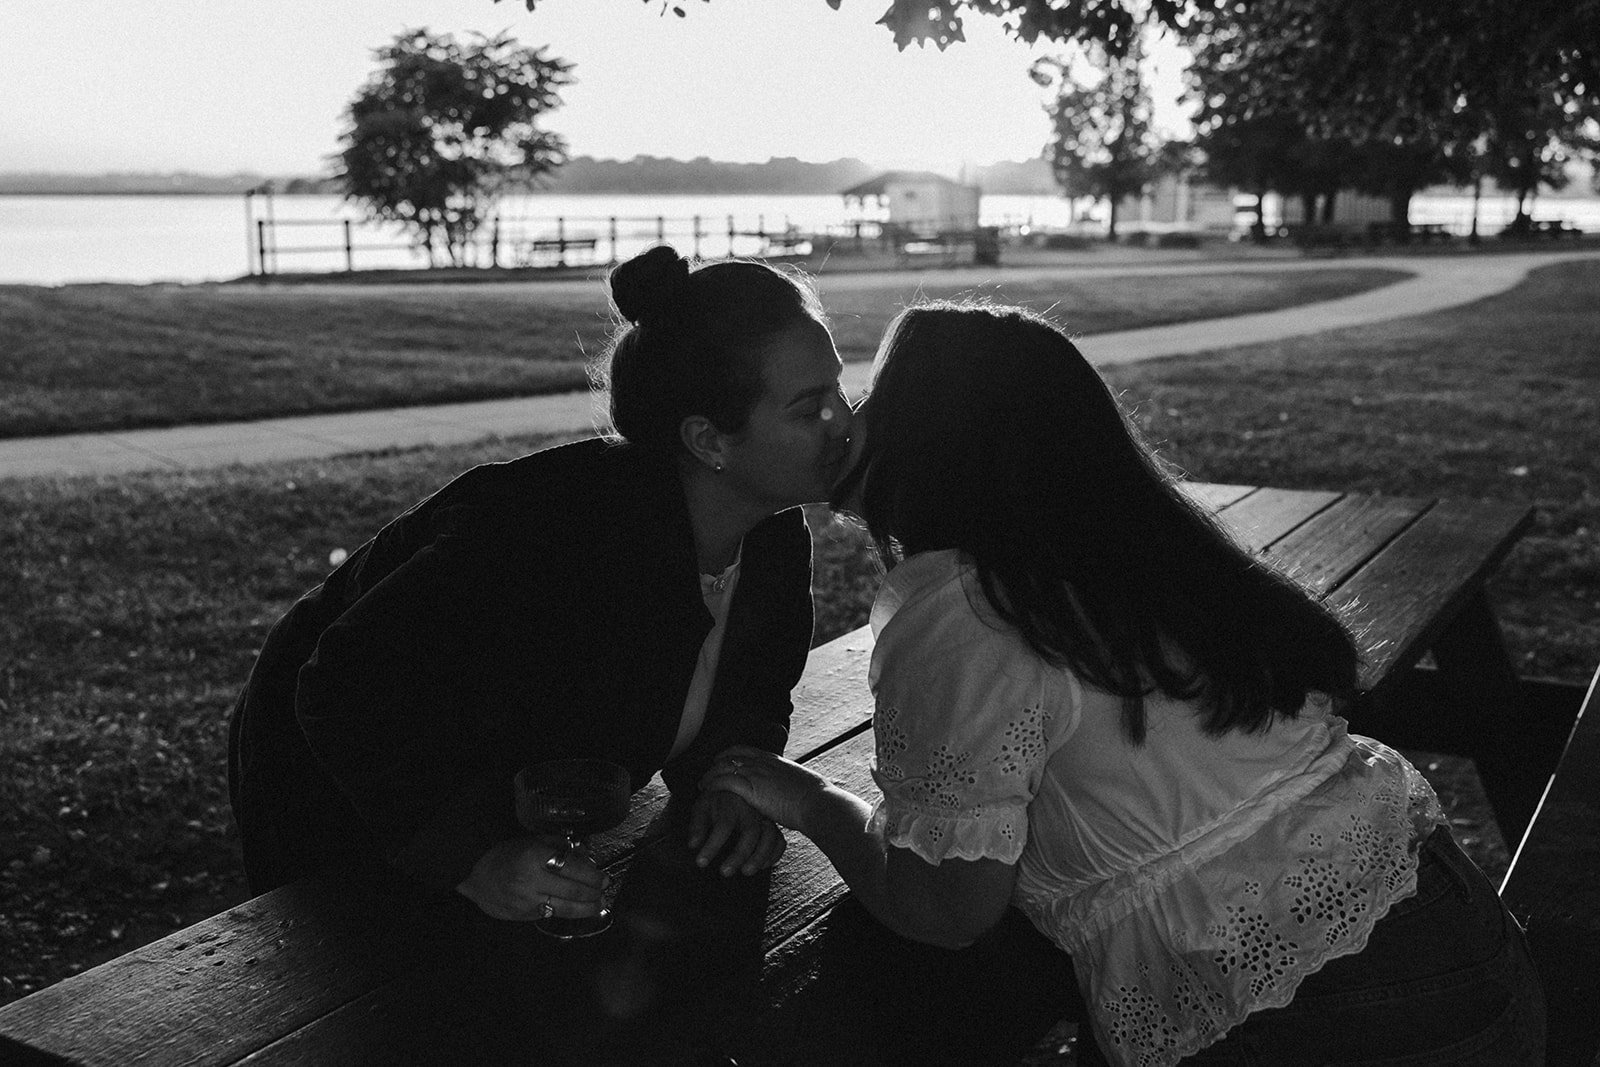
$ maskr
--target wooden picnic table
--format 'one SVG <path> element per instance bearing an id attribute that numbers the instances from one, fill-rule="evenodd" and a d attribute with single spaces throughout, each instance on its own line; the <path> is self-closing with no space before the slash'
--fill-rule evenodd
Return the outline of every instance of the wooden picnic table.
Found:
<path id="1" fill-rule="evenodd" d="M 652 1063 L 827 1064 L 894 1062 L 870 997 L 874 963 L 898 951 L 894 939 L 867 920 L 818 850 L 797 834 L 770 873 L 726 879 L 694 867 L 683 843 L 683 816 L 657 779 L 637 796 L 627 822 L 595 840 L 596 856 L 617 879 L 616 925 L 602 937 L 561 945 L 520 924 L 488 920 L 461 899 L 422 901 L 322 877 L 278 889 L 0 1009 L 0 1062 L 248 1065 L 439 1062 Z M 1387 718 L 1405 716 L 1383 698 L 1429 650 L 1452 698 L 1449 712 L 1403 726 L 1407 743 L 1473 756 L 1511 843 L 1518 840 L 1553 764 L 1528 767 L 1513 674 L 1483 584 L 1527 525 L 1531 510 L 1520 505 L 1215 485 L 1193 485 L 1248 545 L 1353 617 L 1368 655 L 1361 679 L 1369 697 L 1352 717 L 1353 728 L 1388 741 Z M 867 672 L 873 640 L 865 627 L 814 649 L 798 688 L 788 753 L 862 795 L 874 795 Z"/>

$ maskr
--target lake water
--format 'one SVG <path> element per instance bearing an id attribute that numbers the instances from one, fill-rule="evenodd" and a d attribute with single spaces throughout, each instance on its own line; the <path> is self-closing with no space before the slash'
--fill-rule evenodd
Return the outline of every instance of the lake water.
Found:
<path id="1" fill-rule="evenodd" d="M 276 222 L 265 258 L 274 271 L 338 271 L 346 267 L 345 220 L 349 220 L 350 261 L 357 268 L 412 267 L 422 263 L 396 228 L 361 223 L 357 209 L 334 196 L 237 197 L 233 196 L 0 196 L 0 283 L 57 284 L 80 282 L 214 281 L 236 277 L 260 268 L 259 222 L 269 218 Z M 561 237 L 596 240 L 594 254 L 604 259 L 613 251 L 624 258 L 664 238 L 686 252 L 695 247 L 693 218 L 700 218 L 700 251 L 706 255 L 751 254 L 761 247 L 755 232 L 839 230 L 851 221 L 841 197 L 776 195 L 548 196 L 514 198 L 502 206 L 501 263 L 535 255 L 535 262 L 549 262 L 551 253 L 530 253 L 527 241 Z M 1057 196 L 985 196 L 980 204 L 983 224 L 1060 227 L 1072 222 L 1068 203 Z M 1412 201 L 1413 222 L 1441 222 L 1464 234 L 1471 222 L 1472 204 L 1469 196 L 1424 195 Z M 1600 231 L 1600 199 L 1546 199 L 1537 204 L 1536 217 L 1562 218 L 1590 232 Z M 1506 197 L 1485 197 L 1479 209 L 1480 232 L 1492 233 L 1512 217 L 1515 203 Z"/>

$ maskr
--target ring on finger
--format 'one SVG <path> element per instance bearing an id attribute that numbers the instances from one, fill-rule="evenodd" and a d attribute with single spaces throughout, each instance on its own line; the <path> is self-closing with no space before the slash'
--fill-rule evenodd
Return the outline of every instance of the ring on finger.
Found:
<path id="1" fill-rule="evenodd" d="M 553 901 L 549 894 L 545 894 L 544 902 L 541 908 L 542 918 L 547 920 L 553 917 L 555 912 Z"/>
<path id="2" fill-rule="evenodd" d="M 564 848 L 552 854 L 545 862 L 544 866 L 549 870 L 557 872 L 563 870 L 568 861 L 568 854 Z"/>

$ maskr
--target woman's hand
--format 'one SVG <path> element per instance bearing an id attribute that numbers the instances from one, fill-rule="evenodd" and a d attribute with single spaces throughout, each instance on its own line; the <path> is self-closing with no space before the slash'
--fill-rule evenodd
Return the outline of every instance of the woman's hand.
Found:
<path id="1" fill-rule="evenodd" d="M 702 792 L 691 813 L 688 846 L 697 851 L 696 862 L 700 867 L 708 867 L 726 847 L 719 869 L 722 876 L 730 876 L 737 871 L 747 876 L 771 867 L 786 849 L 786 841 L 774 823 L 732 792 Z"/>
<path id="2" fill-rule="evenodd" d="M 730 748 L 719 755 L 700 782 L 701 788 L 709 793 L 721 791 L 737 795 L 762 815 L 783 826 L 806 832 L 810 816 L 825 793 L 835 788 L 830 781 L 795 762 L 759 749 L 739 746 Z"/>
<path id="3" fill-rule="evenodd" d="M 598 914 L 609 879 L 583 850 L 569 850 L 560 838 L 520 837 L 499 842 L 479 858 L 471 873 L 455 888 L 492 918 L 527 922 L 549 917 L 584 918 Z"/>

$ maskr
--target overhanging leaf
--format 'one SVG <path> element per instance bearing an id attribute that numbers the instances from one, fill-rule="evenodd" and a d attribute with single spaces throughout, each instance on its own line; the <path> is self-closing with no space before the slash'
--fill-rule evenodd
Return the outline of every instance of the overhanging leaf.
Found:
<path id="1" fill-rule="evenodd" d="M 955 13 L 958 3 L 954 0 L 892 0 L 891 6 L 877 22 L 892 30 L 897 48 L 903 51 L 911 42 L 922 46 L 931 40 L 942 52 L 951 43 L 965 40 L 961 18 Z"/>

